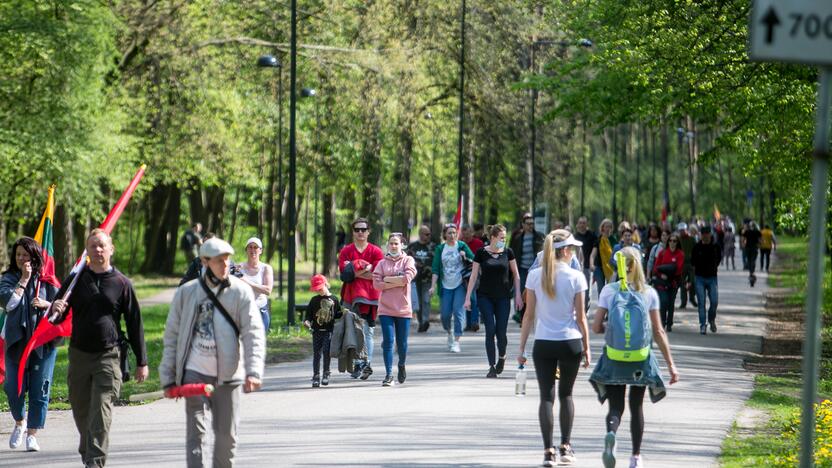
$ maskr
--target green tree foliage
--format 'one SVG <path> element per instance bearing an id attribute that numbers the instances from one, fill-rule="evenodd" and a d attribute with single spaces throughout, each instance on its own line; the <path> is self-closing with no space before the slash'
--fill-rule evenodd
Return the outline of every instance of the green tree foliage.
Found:
<path id="1" fill-rule="evenodd" d="M 742 170 L 759 196 L 761 175 L 777 197 L 780 220 L 799 227 L 794 213 L 805 211 L 808 189 L 816 73 L 810 66 L 750 62 L 747 52 L 749 1 L 671 1 L 622 2 L 603 0 L 563 2 L 562 8 L 552 12 L 552 20 L 560 23 L 566 36 L 591 38 L 595 45 L 592 53 L 568 62 L 551 61 L 548 75 L 538 77 L 534 84 L 559 97 L 549 110 L 548 118 L 579 118 L 602 128 L 629 122 L 644 122 L 656 130 L 662 125 L 696 126 L 697 135 L 709 135 L 714 141 L 700 141 L 700 146 L 709 146 L 699 161 L 707 167 L 718 168 L 721 181 L 723 168 L 732 165 Z"/>

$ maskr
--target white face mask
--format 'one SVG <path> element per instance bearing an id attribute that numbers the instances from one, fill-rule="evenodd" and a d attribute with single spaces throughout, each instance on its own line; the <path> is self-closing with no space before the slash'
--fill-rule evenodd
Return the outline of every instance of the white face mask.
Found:
<path id="1" fill-rule="evenodd" d="M 389 251 L 388 254 L 389 255 L 393 257 L 399 257 L 401 255 L 401 251 L 393 252 L 394 251 Z"/>
<path id="2" fill-rule="evenodd" d="M 497 241 L 495 245 L 497 249 L 502 249 L 504 248 L 506 244 L 505 241 Z"/>

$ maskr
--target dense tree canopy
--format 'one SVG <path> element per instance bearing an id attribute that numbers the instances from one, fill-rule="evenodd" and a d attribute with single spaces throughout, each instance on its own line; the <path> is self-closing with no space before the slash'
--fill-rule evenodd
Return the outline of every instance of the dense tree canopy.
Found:
<path id="1" fill-rule="evenodd" d="M 768 203 L 749 212 L 744 203 L 746 189 L 776 191 L 781 218 L 799 222 L 810 141 L 814 72 L 806 67 L 749 63 L 745 51 L 748 2 L 483 1 L 469 0 L 466 14 L 464 187 L 469 221 L 512 223 L 534 203 L 552 217 L 570 221 L 580 214 L 645 220 L 656 219 L 661 208 L 663 161 L 670 166 L 668 193 L 678 216 L 708 215 L 714 203 L 736 217 L 772 213 Z M 57 251 L 64 267 L 77 254 L 84 231 L 98 222 L 140 162 L 148 164 L 147 175 L 118 232 L 130 253 L 129 269 L 171 273 L 180 231 L 193 219 L 234 242 L 245 226 L 263 236 L 270 257 L 285 239 L 287 200 L 289 2 L 200 0 L 12 0 L 0 3 L 0 206 L 0 244 L 7 245 L 18 235 L 33 233 L 50 183 L 58 184 Z M 309 258 L 316 231 L 324 266 L 332 265 L 335 231 L 359 213 L 370 218 L 379 237 L 384 229 L 403 230 L 427 220 L 436 227 L 456 211 L 459 73 L 461 2 L 430 0 L 300 0 L 298 88 L 316 88 L 316 97 L 298 99 L 298 228 L 302 256 Z M 279 69 L 258 69 L 255 61 L 262 54 L 273 54 L 285 65 Z"/>

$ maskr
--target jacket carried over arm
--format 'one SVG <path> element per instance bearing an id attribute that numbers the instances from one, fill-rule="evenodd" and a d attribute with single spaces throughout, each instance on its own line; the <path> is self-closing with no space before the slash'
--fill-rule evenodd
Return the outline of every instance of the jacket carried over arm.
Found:
<path id="1" fill-rule="evenodd" d="M 251 288 L 244 282 L 238 278 L 231 276 L 229 280 L 230 285 L 217 293 L 217 297 L 236 324 L 241 334 L 237 337 L 233 328 L 219 310 L 213 311 L 214 337 L 216 341 L 217 365 L 217 379 L 219 384 L 240 384 L 248 376 L 263 379 L 266 345 L 263 322 Z M 163 388 L 182 384 L 186 363 L 191 347 L 199 305 L 210 300 L 201 286 L 198 280 L 192 280 L 177 289 L 169 311 L 163 339 L 164 345 L 162 359 L 159 367 L 160 381 Z"/>

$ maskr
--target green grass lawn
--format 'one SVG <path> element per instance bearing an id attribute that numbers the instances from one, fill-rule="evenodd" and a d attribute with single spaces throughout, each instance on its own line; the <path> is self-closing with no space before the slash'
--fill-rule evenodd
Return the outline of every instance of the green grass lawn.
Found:
<path id="1" fill-rule="evenodd" d="M 747 404 L 751 408 L 763 412 L 758 424 L 750 431 L 735 424 L 722 446 L 721 467 L 734 468 L 757 466 L 772 466 L 775 461 L 782 460 L 782 454 L 796 454 L 797 448 L 794 440 L 782 436 L 783 428 L 799 408 L 802 383 L 801 376 L 796 374 L 779 376 L 761 375 L 755 376 L 755 388 Z M 808 243 L 807 238 L 779 237 L 778 250 L 787 269 L 769 277 L 769 285 L 778 288 L 791 288 L 794 292 L 787 297 L 787 304 L 803 305 L 806 296 Z M 824 341 L 821 376 L 819 383 L 820 398 L 825 399 L 832 395 L 832 349 L 828 338 L 832 338 L 832 327 L 829 319 L 832 314 L 832 274 L 827 256 L 823 285 L 824 295 L 823 306 L 824 324 L 822 335 Z"/>

